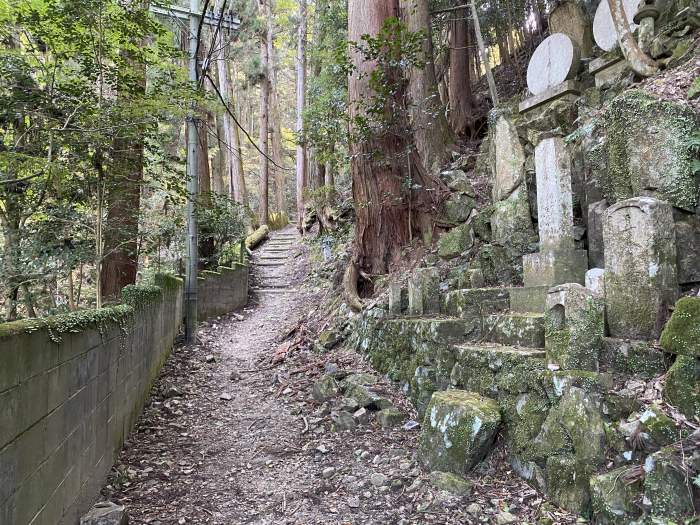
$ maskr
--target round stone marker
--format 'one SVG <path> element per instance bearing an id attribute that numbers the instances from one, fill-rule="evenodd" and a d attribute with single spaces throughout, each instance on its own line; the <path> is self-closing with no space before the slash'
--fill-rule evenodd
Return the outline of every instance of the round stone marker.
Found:
<path id="1" fill-rule="evenodd" d="M 595 15 L 593 25 L 593 35 L 596 43 L 603 51 L 610 51 L 618 46 L 618 42 L 617 35 L 612 18 L 607 0 L 601 0 Z M 623 0 L 624 9 L 632 32 L 636 29 L 637 25 L 633 23 L 633 19 L 638 7 L 638 0 Z"/>
<path id="2" fill-rule="evenodd" d="M 537 47 L 529 63 L 527 74 L 527 82 L 530 92 L 534 95 L 538 95 L 568 79 L 573 78 L 578 72 L 580 64 L 580 52 L 578 47 L 569 36 L 561 33 L 555 33 L 547 38 Z"/>

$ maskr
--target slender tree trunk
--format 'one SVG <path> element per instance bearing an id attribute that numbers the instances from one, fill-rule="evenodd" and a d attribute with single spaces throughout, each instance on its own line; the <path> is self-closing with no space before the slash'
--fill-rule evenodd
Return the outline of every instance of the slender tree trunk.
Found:
<path id="1" fill-rule="evenodd" d="M 376 62 L 366 61 L 360 51 L 351 48 L 350 55 L 353 67 L 349 82 L 349 106 L 351 127 L 350 166 L 356 215 L 355 240 L 355 254 L 351 268 L 358 268 L 373 274 L 385 273 L 391 264 L 399 261 L 402 255 L 402 248 L 411 240 L 414 229 L 422 233 L 433 227 L 432 222 L 412 219 L 414 214 L 429 215 L 434 212 L 441 196 L 439 181 L 427 175 L 417 155 L 410 150 L 410 138 L 397 133 L 385 132 L 370 137 L 363 136 L 354 124 L 357 117 L 365 117 L 365 106 L 378 96 L 370 86 L 369 76 L 377 66 Z M 363 35 L 376 36 L 388 19 L 398 15 L 398 0 L 349 0 L 349 41 L 360 42 Z M 402 89 L 397 89 L 385 104 L 385 113 L 389 121 L 402 117 L 392 114 L 392 108 L 401 106 L 404 94 Z M 398 71 L 387 71 L 388 81 L 397 86 L 402 85 Z M 408 180 L 408 187 L 420 187 L 413 195 L 406 189 Z M 344 287 L 349 295 L 352 287 L 350 283 Z M 404 123 L 399 122 L 396 127 L 405 129 Z"/>
<path id="2" fill-rule="evenodd" d="M 422 52 L 424 61 L 423 67 L 410 67 L 408 90 L 410 102 L 410 116 L 417 151 L 425 168 L 431 173 L 436 173 L 450 160 L 450 151 L 454 144 L 454 138 L 446 119 L 439 95 L 435 71 L 433 45 L 428 0 L 400 0 L 401 17 L 408 30 L 414 33 L 423 32 Z"/>
<path id="3" fill-rule="evenodd" d="M 229 182 L 230 190 L 235 199 L 234 191 L 236 186 L 239 193 L 239 198 L 234 200 L 246 206 L 248 205 L 248 200 L 243 161 L 243 154 L 241 144 L 239 127 L 234 123 L 232 127 L 232 139 L 231 146 L 232 150 L 231 154 L 232 158 L 232 181 Z M 237 102 L 240 104 L 239 98 L 234 96 L 233 82 L 230 82 L 229 95 L 230 106 L 233 112 Z M 227 75 L 229 79 L 234 78 L 231 68 L 227 67 Z M 241 122 L 245 122 L 239 109 L 238 113 Z M 234 188 L 233 181 L 237 181 Z"/>
<path id="4" fill-rule="evenodd" d="M 472 128 L 472 94 L 470 74 L 469 45 L 469 27 L 467 23 L 467 9 L 453 12 L 452 17 L 450 35 L 450 62 L 449 85 L 450 117 L 451 126 L 455 133 L 462 135 Z"/>
<path id="5" fill-rule="evenodd" d="M 474 25 L 475 33 L 481 57 L 482 65 L 483 63 L 485 69 L 490 92 L 494 107 L 498 106 L 499 104 L 498 96 L 495 83 L 488 58 L 480 26 L 477 9 L 475 4 L 475 0 L 470 0 L 472 18 Z"/>
<path id="6" fill-rule="evenodd" d="M 271 135 L 271 144 L 272 158 L 277 166 L 273 167 L 274 181 L 274 192 L 275 212 L 286 213 L 285 196 L 286 177 L 285 172 L 278 166 L 282 166 L 282 143 L 281 120 L 277 87 L 277 79 L 276 68 L 274 58 L 274 49 L 271 41 L 268 46 L 270 59 L 271 82 L 270 87 L 270 93 Z"/>
<path id="7" fill-rule="evenodd" d="M 307 152 L 305 143 L 303 114 L 306 104 L 306 69 L 307 1 L 300 0 L 299 4 L 300 12 L 300 18 L 297 41 L 296 80 L 296 111 L 297 115 L 296 124 L 297 141 L 296 154 L 296 200 L 298 228 L 301 232 L 304 219 L 304 191 L 307 185 Z"/>
<path id="8" fill-rule="evenodd" d="M 268 224 L 269 218 L 269 162 L 268 158 L 269 152 L 269 115 L 270 81 L 269 55 L 267 42 L 272 36 L 270 31 L 271 7 L 267 2 L 272 0 L 260 0 L 261 11 L 266 21 L 266 29 L 262 32 L 260 46 L 262 77 L 260 89 L 260 148 L 262 152 L 260 156 L 260 191 L 259 220 L 262 225 Z"/>

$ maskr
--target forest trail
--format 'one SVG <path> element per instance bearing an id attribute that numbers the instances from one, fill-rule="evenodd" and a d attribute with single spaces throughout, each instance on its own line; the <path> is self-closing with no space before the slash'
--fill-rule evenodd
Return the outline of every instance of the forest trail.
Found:
<path id="1" fill-rule="evenodd" d="M 287 349 L 291 330 L 303 330 L 303 317 L 322 303 L 303 284 L 309 268 L 308 251 L 291 228 L 275 234 L 253 257 L 253 295 L 247 309 L 202 325 L 197 346 L 176 348 L 164 367 L 136 428 L 131 433 L 102 492 L 104 498 L 127 506 L 132 525 L 236 524 L 344 524 L 490 523 L 503 508 L 533 513 L 532 503 L 540 503 L 535 492 L 504 468 L 497 451 L 493 462 L 484 464 L 471 481 L 472 487 L 466 499 L 435 489 L 415 459 L 418 430 L 415 424 L 383 431 L 372 418 L 351 431 L 333 432 L 333 407 L 313 400 L 311 388 L 325 370 L 374 373 L 358 353 L 340 348 L 324 354 L 307 347 L 294 348 L 274 363 L 273 355 Z M 388 399 L 405 414 L 407 422 L 417 416 L 403 394 L 381 377 L 373 390 Z"/>

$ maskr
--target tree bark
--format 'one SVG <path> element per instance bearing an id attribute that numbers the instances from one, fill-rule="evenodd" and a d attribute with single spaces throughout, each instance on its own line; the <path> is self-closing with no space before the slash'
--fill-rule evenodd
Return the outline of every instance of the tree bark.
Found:
<path id="1" fill-rule="evenodd" d="M 410 114 L 417 152 L 429 173 L 437 173 L 450 159 L 450 151 L 454 145 L 454 138 L 446 119 L 438 90 L 435 69 L 431 25 L 428 0 L 400 0 L 400 9 L 401 17 L 408 30 L 414 33 L 423 32 L 423 42 L 422 51 L 424 63 L 423 67 L 411 67 L 408 76 L 408 93 L 410 101 Z"/>
<path id="2" fill-rule="evenodd" d="M 370 86 L 369 77 L 377 66 L 377 62 L 365 60 L 361 51 L 351 48 L 350 55 L 353 66 L 349 81 L 349 107 L 351 127 L 350 158 L 350 170 L 356 214 L 354 265 L 371 274 L 384 274 L 391 264 L 399 261 L 402 256 L 402 249 L 412 238 L 412 234 L 417 225 L 425 225 L 426 221 L 413 220 L 413 216 L 420 214 L 430 215 L 435 213 L 442 187 L 437 179 L 427 175 L 418 157 L 410 148 L 411 138 L 399 133 L 379 131 L 371 137 L 362 135 L 356 124 L 357 117 L 367 117 L 364 104 L 369 103 L 378 96 Z M 388 19 L 398 15 L 398 0 L 349 0 L 349 41 L 360 42 L 363 35 L 376 36 Z M 404 95 L 398 71 L 387 71 L 388 81 L 397 86 L 384 108 L 386 120 L 402 119 L 406 117 L 392 114 L 393 108 L 401 107 Z M 407 123 L 398 122 L 397 127 L 405 130 Z M 418 187 L 414 194 L 406 188 Z M 432 221 L 427 227 L 432 228 Z"/>
<path id="3" fill-rule="evenodd" d="M 308 183 L 307 178 L 307 153 L 304 136 L 304 125 L 303 114 L 306 103 L 306 66 L 307 4 L 306 0 L 300 0 L 299 4 L 300 10 L 300 19 L 298 31 L 297 46 L 296 75 L 296 130 L 297 136 L 296 159 L 296 200 L 298 228 L 301 232 L 304 219 L 304 191 Z"/>
<path id="4" fill-rule="evenodd" d="M 116 137 L 113 142 L 111 176 L 105 182 L 107 215 L 104 226 L 104 249 L 98 277 L 100 281 L 99 306 L 104 301 L 114 301 L 120 298 L 121 291 L 125 286 L 136 283 L 138 267 L 138 253 L 139 215 L 141 199 L 141 190 L 144 174 L 144 145 L 143 130 L 137 129 L 131 130 L 131 135 L 124 137 Z M 127 97 L 132 95 L 143 96 L 146 90 L 146 65 L 135 63 L 131 54 L 124 51 L 125 60 L 133 69 L 138 79 L 132 86 L 117 86 L 118 96 Z M 150 3 L 146 0 L 133 1 L 133 8 L 147 14 Z"/>
<path id="5" fill-rule="evenodd" d="M 268 195 L 269 189 L 269 109 L 270 87 L 269 55 L 267 42 L 271 37 L 270 27 L 272 14 L 270 5 L 264 0 L 259 0 L 261 12 L 266 22 L 266 27 L 261 33 L 260 49 L 262 76 L 260 91 L 260 147 L 261 151 L 260 160 L 260 187 L 259 196 L 260 200 L 259 211 L 259 218 L 261 225 L 267 225 L 269 221 Z"/>
<path id="6" fill-rule="evenodd" d="M 282 143 L 281 120 L 277 84 L 277 77 L 273 38 L 270 38 L 268 45 L 268 52 L 270 64 L 270 105 L 271 127 L 271 143 L 272 159 L 277 166 L 273 166 L 274 194 L 275 212 L 286 213 L 285 196 L 286 177 L 284 171 L 278 166 L 282 166 Z"/>
<path id="7" fill-rule="evenodd" d="M 654 76 L 659 70 L 658 64 L 642 51 L 633 35 L 632 35 L 622 0 L 607 0 L 617 34 L 619 44 L 624 56 L 634 71 L 641 76 L 646 77 Z"/>
<path id="8" fill-rule="evenodd" d="M 469 130 L 471 136 L 472 124 L 472 108 L 473 102 L 472 97 L 469 49 L 469 27 L 467 23 L 467 11 L 464 9 L 453 13 L 451 22 L 450 39 L 450 61 L 449 84 L 450 118 L 451 126 L 455 133 L 462 135 Z"/>
<path id="9" fill-rule="evenodd" d="M 232 172 L 233 180 L 237 182 L 240 200 L 235 198 L 235 200 L 248 207 L 248 199 L 243 161 L 243 155 L 240 137 L 240 130 L 237 124 L 232 127 L 232 140 L 231 147 L 233 151 L 231 152 L 232 158 Z M 229 93 L 230 106 L 233 112 L 237 99 L 234 95 L 233 83 L 231 82 Z M 229 74 L 229 78 L 233 78 L 231 69 L 227 68 Z M 230 182 L 230 189 L 232 196 L 234 191 L 232 183 Z M 238 117 L 243 122 L 242 116 Z M 242 115 L 239 109 L 239 115 Z"/>

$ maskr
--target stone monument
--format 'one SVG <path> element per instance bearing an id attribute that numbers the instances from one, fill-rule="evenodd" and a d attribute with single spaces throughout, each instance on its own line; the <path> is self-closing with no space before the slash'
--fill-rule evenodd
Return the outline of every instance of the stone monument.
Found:
<path id="1" fill-rule="evenodd" d="M 607 0 L 602 0 L 597 8 L 593 23 L 593 35 L 596 43 L 604 52 L 609 52 L 618 48 L 618 36 L 612 18 Z M 595 86 L 599 87 L 619 77 L 628 69 L 628 65 L 620 53 L 615 55 L 597 58 L 589 63 L 589 72 L 595 76 Z M 637 27 L 633 21 L 637 10 L 638 0 L 623 0 L 624 9 L 632 31 Z"/>
<path id="2" fill-rule="evenodd" d="M 579 71 L 581 62 L 579 46 L 571 37 L 563 33 L 555 33 L 548 37 L 538 46 L 533 55 L 528 66 L 527 77 L 528 90 L 534 95 L 520 104 L 519 109 L 522 114 L 548 102 L 562 98 L 576 98 L 580 93 L 580 89 L 574 79 Z"/>
<path id="3" fill-rule="evenodd" d="M 571 180 L 571 159 L 562 138 L 555 137 L 542 140 L 535 149 L 537 192 L 538 220 L 540 239 L 540 253 L 523 256 L 524 283 L 526 287 L 549 287 L 566 283 L 576 283 L 583 284 L 588 264 L 587 251 L 575 249 L 573 226 L 573 200 Z"/>
<path id="4" fill-rule="evenodd" d="M 678 294 L 676 246 L 673 213 L 672 207 L 668 203 L 649 197 L 638 197 L 619 202 L 606 210 L 604 229 L 605 257 L 605 299 L 610 336 L 618 338 L 652 339 L 658 336 L 668 315 L 669 309 L 676 301 Z"/>

